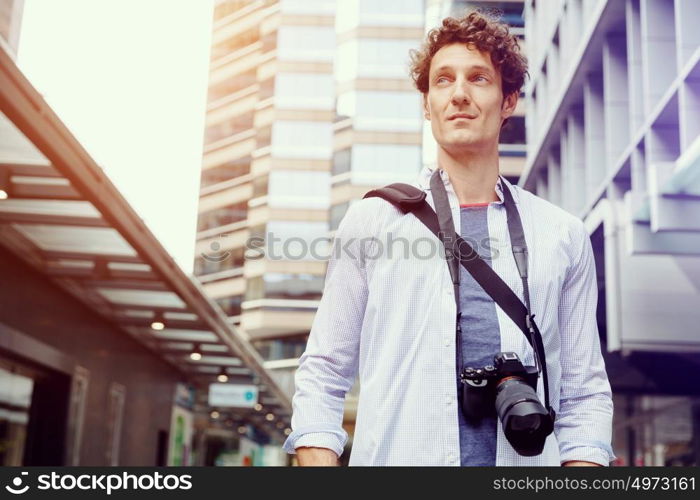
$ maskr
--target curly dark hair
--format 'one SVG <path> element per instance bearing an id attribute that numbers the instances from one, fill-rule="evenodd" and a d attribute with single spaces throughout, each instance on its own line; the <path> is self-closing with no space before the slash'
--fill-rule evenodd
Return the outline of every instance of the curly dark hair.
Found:
<path id="1" fill-rule="evenodd" d="M 472 44 L 479 50 L 490 54 L 492 64 L 500 72 L 502 81 L 502 92 L 504 97 L 521 90 L 525 80 L 525 75 L 529 76 L 526 57 L 521 54 L 517 37 L 509 32 L 508 25 L 500 21 L 501 13 L 497 10 L 475 10 L 461 18 L 447 17 L 442 22 L 442 26 L 429 31 L 423 44 L 419 50 L 414 49 L 410 51 L 411 62 L 410 73 L 415 86 L 422 94 L 427 94 L 429 87 L 429 73 L 431 61 L 438 50 L 447 45 L 455 43 Z"/>

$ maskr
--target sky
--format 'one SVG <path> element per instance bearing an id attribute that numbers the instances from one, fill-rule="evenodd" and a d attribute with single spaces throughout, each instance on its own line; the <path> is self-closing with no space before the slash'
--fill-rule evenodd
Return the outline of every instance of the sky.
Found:
<path id="1" fill-rule="evenodd" d="M 23 72 L 100 166 L 184 271 L 192 273 L 204 126 L 213 4 L 211 0 L 25 0 L 17 62 Z"/>

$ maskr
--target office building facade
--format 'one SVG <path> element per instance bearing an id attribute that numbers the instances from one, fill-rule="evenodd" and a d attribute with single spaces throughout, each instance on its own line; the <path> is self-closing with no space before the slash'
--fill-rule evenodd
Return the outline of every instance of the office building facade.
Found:
<path id="1" fill-rule="evenodd" d="M 700 35 L 693 22 L 700 17 L 700 4 L 691 0 L 571 0 L 553 2 L 525 1 L 525 26 L 532 78 L 527 89 L 527 126 L 528 156 L 520 184 L 584 220 L 593 241 L 599 285 L 598 323 L 615 400 L 614 445 L 619 463 L 627 465 L 697 465 L 700 455 L 700 393 L 693 381 L 700 373 L 700 307 L 700 63 Z"/>

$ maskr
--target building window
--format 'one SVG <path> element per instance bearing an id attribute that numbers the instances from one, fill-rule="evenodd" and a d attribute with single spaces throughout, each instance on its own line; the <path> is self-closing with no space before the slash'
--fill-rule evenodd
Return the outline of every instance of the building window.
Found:
<path id="1" fill-rule="evenodd" d="M 262 299 L 315 300 L 319 300 L 323 291 L 324 281 L 324 277 L 316 275 L 307 274 L 266 273 L 264 276 L 248 279 L 245 297 L 246 301 Z"/>
<path id="2" fill-rule="evenodd" d="M 336 42 L 335 37 L 335 27 L 291 26 L 281 26 L 278 30 L 277 55 L 279 60 L 286 61 L 333 62 Z"/>
<path id="3" fill-rule="evenodd" d="M 335 95 L 333 76 L 328 74 L 282 73 L 278 73 L 275 78 L 275 107 L 282 109 L 301 109 L 330 110 L 334 109 Z"/>
<path id="4" fill-rule="evenodd" d="M 265 224 L 261 224 L 256 226 L 251 227 L 249 232 L 250 238 L 251 239 L 255 238 L 258 239 L 263 239 L 265 238 L 266 226 Z"/>
<path id="5" fill-rule="evenodd" d="M 218 304 L 226 314 L 228 316 L 237 316 L 241 314 L 241 308 L 242 296 L 233 296 L 231 297 L 227 297 L 215 299 Z"/>
<path id="6" fill-rule="evenodd" d="M 258 95 L 260 101 L 267 99 L 275 95 L 275 79 L 276 78 L 272 77 L 260 82 L 260 87 Z"/>
<path id="7" fill-rule="evenodd" d="M 480 9 L 489 12 L 496 11 L 501 14 L 500 20 L 508 25 L 521 28 L 525 26 L 523 15 L 524 6 L 522 2 L 496 1 L 457 0 L 453 5 L 453 15 L 460 15 L 464 14 L 465 10 Z"/>
<path id="8" fill-rule="evenodd" d="M 319 221 L 313 222 L 309 221 L 275 220 L 268 222 L 265 248 L 267 257 L 273 260 L 288 261 L 305 261 L 324 260 L 329 257 L 329 250 L 328 223 Z"/>
<path id="9" fill-rule="evenodd" d="M 269 173 L 269 182 L 268 205 L 274 208 L 315 209 L 327 209 L 330 201 L 330 176 L 329 172 L 309 171 L 290 171 L 276 170 Z"/>
<path id="10" fill-rule="evenodd" d="M 349 202 L 348 202 L 332 206 L 330 210 L 330 230 L 332 231 L 337 230 L 339 226 L 349 207 Z"/>
<path id="11" fill-rule="evenodd" d="M 409 182 L 413 180 L 420 170 L 421 150 L 420 146 L 416 145 L 357 144 L 353 146 L 352 157 L 352 184 L 361 184 L 377 185 L 395 182 Z"/>
<path id="12" fill-rule="evenodd" d="M 413 92 L 365 91 L 356 91 L 342 94 L 338 98 L 337 113 L 354 117 L 353 124 L 357 130 L 412 132 L 419 132 L 422 126 L 420 94 Z"/>
<path id="13" fill-rule="evenodd" d="M 511 116 L 501 130 L 499 138 L 499 143 L 504 144 L 526 144 L 525 129 L 525 116 Z"/>
<path id="14" fill-rule="evenodd" d="M 259 175 L 261 176 L 254 177 L 252 181 L 252 199 L 257 198 L 268 195 L 269 175 Z"/>
<path id="15" fill-rule="evenodd" d="M 202 254 L 196 256 L 194 266 L 194 274 L 197 276 L 218 273 L 226 270 L 239 268 L 244 265 L 244 248 L 238 248 L 236 249 L 231 249 L 218 252 L 217 256 L 224 257 L 215 259 L 209 258 Z"/>
<path id="16" fill-rule="evenodd" d="M 199 232 L 229 224 L 245 220 L 247 216 L 247 201 L 215 209 L 211 211 L 200 214 L 198 218 L 198 224 L 197 231 Z"/>
<path id="17" fill-rule="evenodd" d="M 425 12 L 424 0 L 393 0 L 371 1 L 363 0 L 360 5 L 359 22 L 360 26 L 385 26 L 418 27 L 423 28 Z"/>
<path id="18" fill-rule="evenodd" d="M 283 14 L 301 14 L 319 16 L 323 15 L 327 16 L 331 16 L 335 14 L 335 1 L 330 2 L 327 0 L 279 0 L 280 10 Z"/>
<path id="19" fill-rule="evenodd" d="M 261 50 L 264 55 L 271 51 L 277 49 L 277 31 L 275 30 L 265 35 L 261 39 L 262 45 Z"/>
<path id="20" fill-rule="evenodd" d="M 238 50 L 248 46 L 259 40 L 259 30 L 257 26 L 241 33 L 237 33 L 235 37 L 230 37 L 219 43 L 212 46 L 211 53 L 211 60 L 215 61 L 232 53 Z"/>
<path id="21" fill-rule="evenodd" d="M 336 77 L 340 82 L 358 78 L 406 78 L 406 68 L 409 62 L 409 51 L 416 46 L 418 40 L 362 39 L 355 39 L 344 42 L 337 47 L 337 60 L 334 68 Z"/>
<path id="22" fill-rule="evenodd" d="M 333 157 L 332 174 L 333 176 L 341 174 L 350 171 L 351 165 L 351 148 L 347 148 L 335 152 Z"/>
<path id="23" fill-rule="evenodd" d="M 256 147 L 258 149 L 267 147 L 271 145 L 271 135 L 273 130 L 272 126 L 266 126 L 261 128 L 257 131 L 256 138 Z"/>
<path id="24" fill-rule="evenodd" d="M 211 103 L 249 87 L 257 82 L 257 77 L 256 68 L 247 72 L 238 74 L 217 84 L 210 86 L 208 93 L 208 101 Z"/>
<path id="25" fill-rule="evenodd" d="M 237 178 L 237 177 L 248 174 L 250 171 L 250 158 L 240 158 L 209 169 L 203 170 L 201 180 L 201 188 L 207 187 L 216 184 Z"/>
<path id="26" fill-rule="evenodd" d="M 249 0 L 228 0 L 224 2 L 220 2 L 215 6 L 214 15 L 214 19 L 219 20 L 245 7 L 249 4 Z"/>
<path id="27" fill-rule="evenodd" d="M 288 338 L 277 340 L 267 340 L 254 342 L 254 346 L 257 348 L 264 360 L 268 361 L 272 360 L 291 359 L 299 358 L 304 352 L 307 342 L 306 336 L 302 336 L 295 338 Z"/>
<path id="28" fill-rule="evenodd" d="M 307 121 L 286 121 L 278 120 L 273 124 L 271 133 L 272 145 L 272 156 L 280 158 L 332 159 L 333 134 L 332 123 Z"/>
<path id="29" fill-rule="evenodd" d="M 205 145 L 211 144 L 220 140 L 228 138 L 253 128 L 253 112 L 249 112 L 235 117 L 220 123 L 207 127 L 206 132 Z"/>

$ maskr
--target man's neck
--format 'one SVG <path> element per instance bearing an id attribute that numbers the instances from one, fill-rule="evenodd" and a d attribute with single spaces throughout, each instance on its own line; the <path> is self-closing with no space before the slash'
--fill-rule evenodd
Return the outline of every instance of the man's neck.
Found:
<path id="1" fill-rule="evenodd" d="M 440 147 L 438 153 L 438 165 L 447 172 L 451 183 L 461 205 L 482 203 L 486 203 L 500 200 L 495 189 L 499 174 L 498 159 L 498 150 L 487 155 L 465 155 L 458 157 L 451 155 Z"/>

